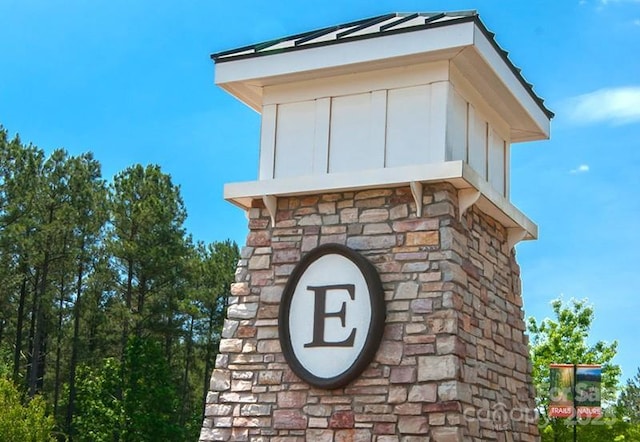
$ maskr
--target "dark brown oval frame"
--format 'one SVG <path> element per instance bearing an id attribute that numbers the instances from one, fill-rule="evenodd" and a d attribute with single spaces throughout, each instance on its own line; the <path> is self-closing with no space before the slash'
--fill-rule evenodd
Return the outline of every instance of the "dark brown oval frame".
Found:
<path id="1" fill-rule="evenodd" d="M 313 386 L 325 389 L 335 389 L 345 386 L 363 372 L 372 361 L 380 345 L 384 331 L 386 315 L 386 309 L 382 284 L 376 268 L 362 255 L 344 245 L 331 243 L 322 245 L 312 250 L 297 264 L 285 286 L 281 300 L 278 319 L 279 339 L 284 356 L 294 373 L 303 380 Z M 291 302 L 297 286 L 300 279 L 310 265 L 321 257 L 330 254 L 341 255 L 354 263 L 363 275 L 368 289 L 369 300 L 371 308 L 371 319 L 363 348 L 350 367 L 342 373 L 334 377 L 324 378 L 314 375 L 303 366 L 296 356 L 292 347 L 289 325 L 289 317 Z"/>

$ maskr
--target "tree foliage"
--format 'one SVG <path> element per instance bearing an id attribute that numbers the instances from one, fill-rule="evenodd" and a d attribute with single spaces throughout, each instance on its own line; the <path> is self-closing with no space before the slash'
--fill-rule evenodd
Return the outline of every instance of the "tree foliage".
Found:
<path id="1" fill-rule="evenodd" d="M 125 414 L 122 402 L 118 397 L 121 383 L 121 373 L 119 360 L 115 358 L 104 358 L 101 366 L 93 368 L 87 365 L 80 366 L 77 375 L 77 406 L 74 427 L 76 431 L 76 440 L 81 441 L 109 442 L 119 439 L 125 420 Z"/>
<path id="2" fill-rule="evenodd" d="M 133 441 L 183 440 L 182 430 L 178 423 L 179 398 L 178 391 L 179 384 L 173 382 L 171 370 L 159 344 L 153 340 L 133 337 L 128 346 L 126 352 L 123 381 L 123 400 L 126 419 L 124 440 Z"/>
<path id="3" fill-rule="evenodd" d="M 76 425 L 78 432 L 77 440 L 96 441 L 110 441 L 114 440 L 131 441 L 185 440 L 187 436 L 179 424 L 179 384 L 174 382 L 171 370 L 163 354 L 161 346 L 153 339 L 132 337 L 127 344 L 124 365 L 116 358 L 104 359 L 102 366 L 94 370 L 84 365 L 79 372 L 78 393 L 78 421 Z"/>
<path id="4" fill-rule="evenodd" d="M 546 318 L 539 323 L 533 318 L 529 318 L 528 324 L 531 346 L 531 355 L 533 366 L 533 378 L 538 390 L 539 405 L 546 408 L 548 404 L 549 376 L 549 365 L 555 363 L 578 364 L 602 364 L 602 378 L 603 400 L 612 400 L 615 396 L 619 377 L 621 373 L 620 367 L 612 362 L 617 350 L 617 342 L 607 343 L 601 340 L 590 346 L 588 341 L 590 328 L 594 319 L 594 310 L 587 300 L 581 300 L 571 299 L 567 304 L 557 298 L 551 304 L 556 319 Z"/>
<path id="5" fill-rule="evenodd" d="M 617 396 L 621 371 L 619 366 L 613 362 L 617 349 L 617 342 L 608 343 L 600 341 L 590 345 L 589 334 L 594 318 L 594 308 L 585 300 L 571 299 L 568 303 L 558 298 L 551 303 L 554 314 L 554 319 L 547 318 L 539 322 L 532 318 L 528 319 L 528 329 L 530 337 L 530 351 L 533 379 L 537 392 L 536 401 L 541 417 L 541 433 L 543 441 L 557 441 L 572 440 L 573 426 L 574 422 L 570 419 L 549 418 L 548 414 L 549 396 L 549 366 L 554 363 L 575 364 L 598 364 L 602 366 L 602 398 L 606 416 L 600 419 L 577 421 L 578 441 L 629 440 L 629 427 L 616 411 L 614 404 Z"/>
<path id="6" fill-rule="evenodd" d="M 158 165 L 132 165 L 116 175 L 110 183 L 102 177 L 100 164 L 90 152 L 74 156 L 59 148 L 48 154 L 33 145 L 26 145 L 16 136 L 12 140 L 0 125 L 0 365 L 8 367 L 8 376 L 20 395 L 26 393 L 34 407 L 48 408 L 55 420 L 57 431 L 70 440 L 195 440 L 202 417 L 206 385 L 215 358 L 226 300 L 239 254 L 235 242 L 194 243 L 184 225 L 187 214 L 178 187 Z M 8 415 L 0 408 L 0 419 Z"/>
<path id="7" fill-rule="evenodd" d="M 46 413 L 46 404 L 43 398 L 38 396 L 30 400 L 26 399 L 8 377 L 9 371 L 6 364 L 0 364 L 0 434 L 2 442 L 45 442 L 54 441 L 53 433 L 55 425 L 54 418 Z"/>
<path id="8" fill-rule="evenodd" d="M 640 431 L 640 367 L 633 378 L 628 379 L 626 384 L 623 388 L 618 403 L 620 413 L 623 418 L 636 425 L 638 425 Z"/>
<path id="9" fill-rule="evenodd" d="M 54 420 L 51 416 L 47 416 L 45 400 L 38 396 L 33 398 L 24 404 L 20 393 L 9 379 L 0 378 L 0 432 L 3 441 L 10 442 L 20 442 L 29 441 L 36 442 L 53 441 Z"/>

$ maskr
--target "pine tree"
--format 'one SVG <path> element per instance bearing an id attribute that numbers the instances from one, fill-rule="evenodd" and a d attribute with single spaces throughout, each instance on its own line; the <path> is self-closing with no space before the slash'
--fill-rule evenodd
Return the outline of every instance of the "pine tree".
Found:
<path id="1" fill-rule="evenodd" d="M 132 327 L 137 337 L 150 332 L 159 332 L 154 328 L 157 323 L 166 325 L 170 316 L 168 297 L 186 262 L 187 249 L 183 224 L 186 217 L 186 212 L 177 186 L 173 185 L 169 176 L 161 172 L 160 167 L 151 165 L 143 168 L 140 164 L 127 169 L 115 177 L 111 192 L 112 234 L 108 249 L 113 258 L 118 280 L 117 282 L 124 306 L 122 322 L 122 346 L 125 347 Z"/>

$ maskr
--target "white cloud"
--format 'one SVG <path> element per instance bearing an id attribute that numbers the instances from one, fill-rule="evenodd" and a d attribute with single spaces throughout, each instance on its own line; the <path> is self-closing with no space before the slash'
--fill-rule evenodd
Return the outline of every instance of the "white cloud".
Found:
<path id="1" fill-rule="evenodd" d="M 564 107 L 567 114 L 573 121 L 584 124 L 606 122 L 617 125 L 640 122 L 640 86 L 628 86 L 630 87 L 607 88 L 574 97 L 566 101 Z"/>
<path id="2" fill-rule="evenodd" d="M 590 169 L 589 165 L 585 164 L 582 164 L 577 167 L 577 168 L 570 170 L 571 175 L 572 174 L 585 173 L 589 171 Z"/>

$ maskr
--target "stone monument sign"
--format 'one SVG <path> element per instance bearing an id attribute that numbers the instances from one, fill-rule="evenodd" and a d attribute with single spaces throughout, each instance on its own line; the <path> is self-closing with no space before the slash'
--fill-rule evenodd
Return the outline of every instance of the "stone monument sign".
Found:
<path id="1" fill-rule="evenodd" d="M 200 441 L 538 441 L 518 268 L 513 247 L 518 241 L 536 239 L 538 227 L 510 202 L 509 150 L 514 143 L 548 138 L 552 115 L 474 12 L 386 14 L 215 54 L 215 83 L 262 115 L 258 181 L 226 184 L 224 198 L 247 212 L 249 232 L 231 291 L 224 330 L 208 397 Z"/>

